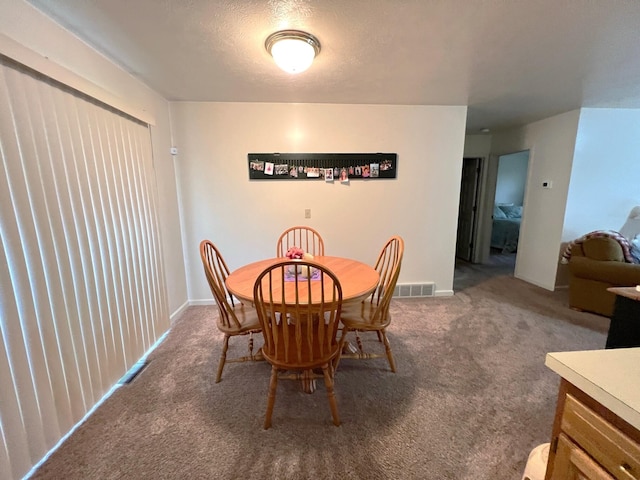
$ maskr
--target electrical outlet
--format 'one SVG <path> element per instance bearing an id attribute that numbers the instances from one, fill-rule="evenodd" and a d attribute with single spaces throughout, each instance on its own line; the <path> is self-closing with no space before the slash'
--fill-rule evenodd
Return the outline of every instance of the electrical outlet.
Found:
<path id="1" fill-rule="evenodd" d="M 311 209 L 305 209 L 304 213 L 305 217 L 305 219 L 310 219 L 311 217 Z"/>

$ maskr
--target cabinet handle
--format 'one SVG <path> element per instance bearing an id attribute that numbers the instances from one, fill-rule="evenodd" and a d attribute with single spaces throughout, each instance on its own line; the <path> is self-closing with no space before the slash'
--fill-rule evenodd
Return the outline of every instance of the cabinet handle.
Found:
<path id="1" fill-rule="evenodd" d="M 627 463 L 624 463 L 619 466 L 619 470 L 623 473 L 627 475 L 630 479 L 635 480 L 636 480 L 636 478 L 631 471 L 632 467 Z"/>

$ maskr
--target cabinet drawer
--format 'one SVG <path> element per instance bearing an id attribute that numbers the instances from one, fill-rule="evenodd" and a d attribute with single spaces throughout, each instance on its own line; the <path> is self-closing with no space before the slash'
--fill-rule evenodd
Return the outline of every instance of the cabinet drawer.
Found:
<path id="1" fill-rule="evenodd" d="M 622 480 L 640 480 L 640 445 L 569 394 L 567 394 L 561 422 L 561 430 L 567 434 L 576 443 L 616 478 Z"/>
<path id="2" fill-rule="evenodd" d="M 559 436 L 554 470 L 551 480 L 616 480 L 607 472 L 578 446 L 561 433 Z"/>

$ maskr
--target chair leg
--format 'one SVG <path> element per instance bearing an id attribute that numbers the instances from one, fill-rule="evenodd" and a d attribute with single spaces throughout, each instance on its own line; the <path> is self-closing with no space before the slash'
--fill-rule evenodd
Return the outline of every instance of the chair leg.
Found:
<path id="1" fill-rule="evenodd" d="M 376 331 L 378 339 L 379 342 L 383 342 L 382 336 L 380 331 L 378 330 Z"/>
<path id="2" fill-rule="evenodd" d="M 269 387 L 267 408 L 264 425 L 265 430 L 271 427 L 271 419 L 274 406 L 278 377 L 278 371 L 276 367 L 272 365 L 272 369 Z"/>
<path id="3" fill-rule="evenodd" d="M 386 333 L 384 329 L 379 331 L 381 334 L 385 348 L 388 361 L 392 372 L 396 373 L 396 368 L 390 345 Z"/>
<path id="4" fill-rule="evenodd" d="M 249 357 L 252 360 L 254 360 L 253 350 L 254 346 L 253 336 L 253 332 L 250 332 L 249 335 L 248 345 Z"/>
<path id="5" fill-rule="evenodd" d="M 334 374 L 337 371 L 340 361 L 343 350 L 345 346 L 346 336 L 348 332 L 345 327 L 343 327 L 342 332 L 342 334 L 339 340 L 339 353 L 334 360 L 333 365 L 333 370 Z"/>
<path id="6" fill-rule="evenodd" d="M 217 372 L 216 383 L 219 383 L 221 379 L 222 372 L 226 361 L 226 357 L 227 353 L 229 340 L 230 336 L 229 335 L 225 335 L 223 343 L 222 352 L 220 358 Z"/>
<path id="7" fill-rule="evenodd" d="M 329 369 L 330 368 L 328 364 L 324 364 L 322 368 L 324 376 L 325 383 L 327 391 L 327 395 L 333 419 L 334 425 L 339 426 L 340 422 L 334 390 L 334 382 Z"/>
<path id="8" fill-rule="evenodd" d="M 358 329 L 353 332 L 355 333 L 357 346 L 358 349 L 361 354 L 365 352 L 364 351 L 362 341 L 360 337 Z"/>

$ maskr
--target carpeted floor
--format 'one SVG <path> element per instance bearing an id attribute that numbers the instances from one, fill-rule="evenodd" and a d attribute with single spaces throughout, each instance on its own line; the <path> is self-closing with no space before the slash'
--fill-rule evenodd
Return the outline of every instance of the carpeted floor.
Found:
<path id="1" fill-rule="evenodd" d="M 391 373 L 384 359 L 362 361 L 346 359 L 341 362 L 335 385 L 342 426 L 333 426 L 322 382 L 314 394 L 303 394 L 297 382 L 280 381 L 271 430 L 262 430 L 270 368 L 265 362 L 228 364 L 220 384 L 213 383 L 222 340 L 215 327 L 216 307 L 191 307 L 176 323 L 167 338 L 149 357 L 150 364 L 132 383 L 120 388 L 33 474 L 36 479 L 355 479 L 520 480 L 529 451 L 550 438 L 559 378 L 544 366 L 546 352 L 603 348 L 609 319 L 568 309 L 564 291 L 550 292 L 505 275 L 460 284 L 454 297 L 394 300 L 392 306 L 393 321 L 389 334 L 399 373 Z M 244 339 L 234 339 L 231 354 L 240 354 L 246 345 Z M 374 335 L 367 342 L 368 348 L 382 350 Z"/>

